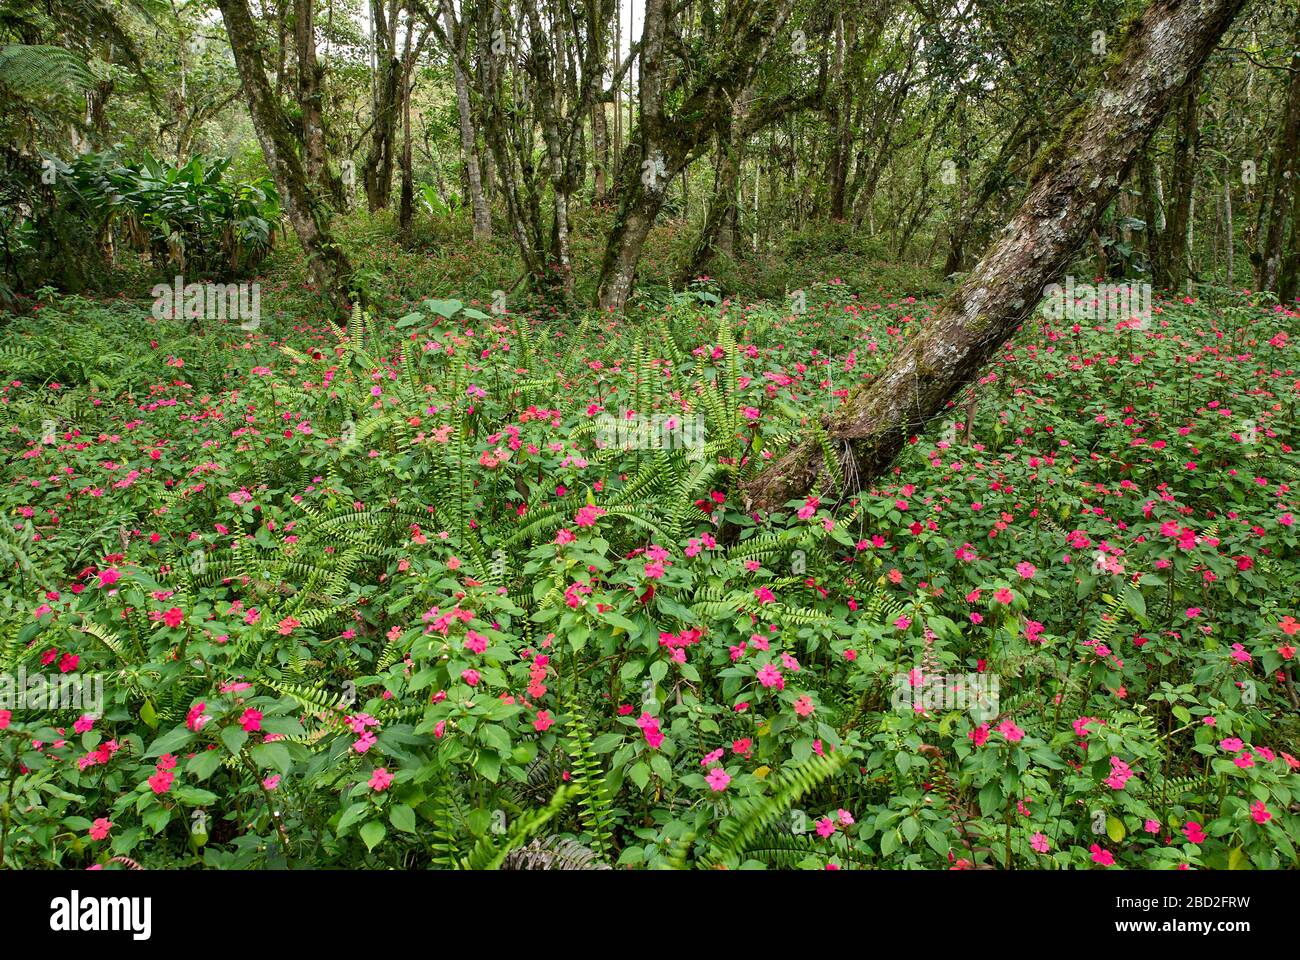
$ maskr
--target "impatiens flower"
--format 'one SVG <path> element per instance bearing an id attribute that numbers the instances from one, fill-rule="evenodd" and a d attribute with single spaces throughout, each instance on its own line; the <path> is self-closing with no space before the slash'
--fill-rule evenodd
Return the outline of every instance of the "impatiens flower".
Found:
<path id="1" fill-rule="evenodd" d="M 262 781 L 263 788 L 268 791 L 273 791 L 278 788 L 281 779 L 279 774 L 275 774 L 267 777 Z"/>
<path id="2" fill-rule="evenodd" d="M 1191 843 L 1199 845 L 1206 839 L 1201 825 L 1194 821 L 1189 821 L 1183 826 L 1182 831 Z"/>
<path id="3" fill-rule="evenodd" d="M 6 709 L 7 710 L 0 710 L 0 731 L 8 728 L 11 722 L 12 712 Z"/>
<path id="4" fill-rule="evenodd" d="M 1220 741 L 1219 747 L 1226 752 L 1235 753 L 1243 749 L 1244 745 L 1243 741 L 1235 737 L 1233 738 L 1225 738 Z"/>
<path id="5" fill-rule="evenodd" d="M 1000 733 L 1010 742 L 1017 742 L 1023 739 L 1024 735 L 1024 731 L 1008 718 L 1003 721 L 996 729 Z"/>
<path id="6" fill-rule="evenodd" d="M 73 724 L 75 732 L 82 734 L 88 732 L 93 728 L 95 721 L 94 715 L 90 714 L 83 714 Z"/>
<path id="7" fill-rule="evenodd" d="M 478 671 L 471 668 L 461 671 L 461 678 L 471 687 L 476 686 L 480 680 L 480 675 Z"/>
<path id="8" fill-rule="evenodd" d="M 1037 569 L 1032 563 L 1026 562 L 1021 562 L 1016 565 L 1016 571 L 1021 578 L 1026 579 L 1031 579 L 1035 576 Z"/>
<path id="9" fill-rule="evenodd" d="M 836 830 L 836 824 L 828 817 L 823 817 L 816 822 L 816 831 L 819 837 L 826 838 L 832 835 Z"/>
<path id="10" fill-rule="evenodd" d="M 806 717 L 812 714 L 815 709 L 813 702 L 809 696 L 803 695 L 795 702 L 794 707 L 795 713 L 802 717 Z"/>
<path id="11" fill-rule="evenodd" d="M 754 590 L 754 596 L 759 600 L 760 604 L 768 604 L 775 601 L 775 596 L 769 588 L 765 587 L 759 587 Z"/>
<path id="12" fill-rule="evenodd" d="M 106 839 L 114 823 L 107 818 L 101 817 L 94 821 L 89 831 L 89 835 L 92 840 L 98 841 Z"/>
<path id="13" fill-rule="evenodd" d="M 169 790 L 174 780 L 174 774 L 167 770 L 157 770 L 154 775 L 148 778 L 148 784 L 155 794 L 161 795 Z"/>
<path id="14" fill-rule="evenodd" d="M 1035 832 L 1030 839 L 1030 845 L 1037 853 L 1044 854 L 1048 852 L 1050 848 L 1050 844 L 1048 838 L 1041 832 Z"/>
<path id="15" fill-rule="evenodd" d="M 1159 822 L 1153 819 L 1148 819 L 1144 821 L 1143 829 L 1144 831 L 1151 834 L 1158 834 L 1160 830 L 1160 826 Z"/>
<path id="16" fill-rule="evenodd" d="M 726 789 L 732 779 L 722 767 L 714 767 L 706 776 L 706 780 L 711 789 L 715 792 L 720 792 Z"/>
<path id="17" fill-rule="evenodd" d="M 261 723 L 263 715 L 261 711 L 250 708 L 244 711 L 240 718 L 239 722 L 243 729 L 248 732 L 254 732 L 261 729 Z"/>
<path id="18" fill-rule="evenodd" d="M 1110 866 L 1114 864 L 1114 857 L 1112 853 L 1096 844 L 1092 844 L 1089 849 L 1093 861 L 1103 866 Z"/>
<path id="19" fill-rule="evenodd" d="M 1267 808 L 1263 801 L 1256 801 L 1250 808 L 1252 819 L 1258 824 L 1263 824 L 1267 822 L 1272 818 L 1272 814 Z"/>
<path id="20" fill-rule="evenodd" d="M 606 513 L 604 509 L 594 505 L 585 505 L 577 511 L 575 516 L 574 525 L 578 527 L 588 527 L 593 526 L 598 518 Z"/>
<path id="21" fill-rule="evenodd" d="M 700 766 L 711 767 L 719 759 L 723 756 L 724 752 L 723 748 L 719 748 L 707 753 L 700 762 Z"/>
<path id="22" fill-rule="evenodd" d="M 784 688 L 783 677 L 780 671 L 773 665 L 769 663 L 758 669 L 757 678 L 762 685 L 769 688 L 773 687 Z"/>
<path id="23" fill-rule="evenodd" d="M 1111 766 L 1111 772 L 1104 782 L 1112 789 L 1117 791 L 1123 789 L 1128 780 L 1134 775 L 1128 764 L 1117 757 L 1112 756 L 1110 760 Z"/>
<path id="24" fill-rule="evenodd" d="M 384 768 L 380 767 L 374 770 L 368 784 L 375 792 L 382 792 L 388 789 L 393 780 L 393 775 Z"/>
<path id="25" fill-rule="evenodd" d="M 990 728 L 988 724 L 984 723 L 970 730 L 967 735 L 974 745 L 978 747 L 984 745 L 990 737 Z"/>

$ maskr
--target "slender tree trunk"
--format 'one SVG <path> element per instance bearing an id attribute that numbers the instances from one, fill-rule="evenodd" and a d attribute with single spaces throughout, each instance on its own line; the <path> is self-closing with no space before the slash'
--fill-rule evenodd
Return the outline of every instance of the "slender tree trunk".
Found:
<path id="1" fill-rule="evenodd" d="M 1188 277 L 1189 245 L 1189 231 L 1192 221 L 1192 208 L 1195 185 L 1197 155 L 1196 150 L 1199 133 L 1198 84 L 1193 81 L 1179 103 L 1173 157 L 1171 184 L 1172 197 L 1169 209 L 1164 254 L 1165 275 L 1153 281 L 1158 285 L 1165 286 L 1177 293 L 1181 293 Z"/>
<path id="2" fill-rule="evenodd" d="M 285 114 L 269 82 L 254 23 L 246 0 L 218 0 L 259 143 L 290 222 L 302 245 L 312 280 L 340 311 L 347 306 L 347 284 L 352 272 L 350 263 L 331 235 L 325 217 L 314 201 L 304 169 L 296 148 L 297 131 Z"/>
<path id="3" fill-rule="evenodd" d="M 1225 230 L 1226 257 L 1225 272 L 1225 285 L 1230 289 L 1235 288 L 1235 242 L 1231 185 L 1232 181 L 1230 163 L 1225 158 L 1225 166 L 1223 187 Z"/>
<path id="4" fill-rule="evenodd" d="M 858 389 L 827 421 L 831 443 L 843 451 L 844 475 L 866 485 L 886 470 L 906 441 L 942 409 L 1029 317 L 1047 285 L 1066 267 L 1128 175 L 1131 166 L 1177 97 L 1182 95 L 1246 0 L 1153 0 L 1130 30 L 1120 55 L 1088 102 L 1065 124 L 1063 137 L 1039 157 L 1037 170 L 1020 208 L 968 277 L 871 383 Z M 744 487 L 747 508 L 777 508 L 826 481 L 819 443 L 804 442 L 774 462 Z"/>
<path id="5" fill-rule="evenodd" d="M 442 13 L 447 25 L 447 35 L 456 49 L 450 58 L 452 66 L 458 113 L 460 143 L 471 210 L 474 240 L 488 240 L 492 234 L 490 210 L 485 197 L 479 151 L 475 134 L 469 94 L 469 83 L 461 64 L 468 48 L 468 35 L 467 24 L 457 22 L 450 0 L 442 0 Z"/>
<path id="6" fill-rule="evenodd" d="M 1296 182 L 1300 175 L 1300 18 L 1298 18 L 1294 41 L 1295 49 L 1291 61 L 1290 81 L 1283 117 L 1270 161 L 1267 220 L 1259 233 L 1263 238 L 1261 249 L 1257 285 L 1260 289 L 1278 292 L 1284 256 L 1284 239 L 1286 235 L 1291 191 L 1300 191 Z"/>

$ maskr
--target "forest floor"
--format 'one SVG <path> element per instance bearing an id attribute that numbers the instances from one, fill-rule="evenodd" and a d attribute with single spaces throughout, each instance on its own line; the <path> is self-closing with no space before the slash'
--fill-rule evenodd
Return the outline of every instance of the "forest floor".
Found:
<path id="1" fill-rule="evenodd" d="M 52 722 L 0 711 L 39 806 L 8 826 L 27 862 L 75 865 L 115 853 L 158 864 L 275 865 L 289 859 L 373 866 L 473 855 L 473 842 L 500 842 L 493 809 L 516 825 L 549 810 L 549 828 L 622 866 L 690 861 L 816 866 L 1272 866 L 1294 864 L 1300 837 L 1300 730 L 1294 684 L 1299 582 L 1296 314 L 1240 294 L 1162 300 L 1149 318 L 1036 315 L 956 404 L 911 442 L 879 488 L 856 490 L 850 477 L 769 517 L 746 514 L 737 487 L 877 370 L 932 310 L 943 282 L 820 246 L 721 269 L 722 279 L 671 290 L 672 234 L 646 259 L 646 295 L 629 318 L 492 311 L 492 291 L 512 284 L 511 264 L 452 238 L 404 251 L 374 222 L 347 236 L 369 280 L 373 315 L 340 332 L 324 320 L 291 255 L 268 265 L 257 323 L 155 319 L 144 298 L 52 298 L 8 324 L 0 396 L 4 560 L 17 565 L 0 598 L 5 669 L 104 675 L 104 706 Z M 798 803 L 809 824 L 761 844 Z M 452 833 L 439 855 L 418 839 L 427 822 Z"/>

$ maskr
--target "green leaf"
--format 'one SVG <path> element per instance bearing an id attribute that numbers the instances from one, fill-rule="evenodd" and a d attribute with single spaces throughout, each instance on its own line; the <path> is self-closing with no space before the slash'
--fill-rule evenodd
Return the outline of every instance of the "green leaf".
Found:
<path id="1" fill-rule="evenodd" d="M 386 828 L 383 823 L 377 820 L 372 820 L 367 822 L 360 828 L 359 835 L 371 852 L 377 844 L 382 841 L 386 834 Z"/>
<path id="2" fill-rule="evenodd" d="M 231 754 L 238 756 L 248 738 L 248 733 L 240 726 L 227 726 L 221 730 L 221 739 Z"/>
<path id="3" fill-rule="evenodd" d="M 415 813 L 411 807 L 404 804 L 399 804 L 392 807 L 389 813 L 389 820 L 396 829 L 404 832 L 415 833 L 416 821 Z"/>

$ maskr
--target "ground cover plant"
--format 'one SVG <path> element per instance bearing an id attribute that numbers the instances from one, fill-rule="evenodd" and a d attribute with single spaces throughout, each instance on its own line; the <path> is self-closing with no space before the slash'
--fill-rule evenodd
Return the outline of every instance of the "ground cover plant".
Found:
<path id="1" fill-rule="evenodd" d="M 962 400 L 912 442 L 889 476 L 869 489 L 796 502 L 757 521 L 739 499 L 739 483 L 872 373 L 934 306 L 911 298 L 862 298 L 832 281 L 810 288 L 807 313 L 683 300 L 630 323 L 598 316 L 560 338 L 545 320 L 492 314 L 457 300 L 425 300 L 398 317 L 355 314 L 347 326 L 277 323 L 250 333 L 231 323 L 201 332 L 133 305 L 55 298 L 9 328 L 3 398 L 7 559 L 20 571 L 6 586 L 5 669 L 104 676 L 104 712 L 31 722 L 0 713 L 11 794 L 3 827 L 6 863 L 83 865 L 124 857 L 146 865 L 490 866 L 540 849 L 549 863 L 837 867 L 1278 867 L 1295 863 L 1296 495 L 1294 313 L 1234 296 L 1158 303 L 1151 324 L 1033 320 Z M 960 675 L 985 696 L 984 712 L 952 708 L 926 677 Z M 670 442 L 640 450 L 614 428 L 654 417 Z M 697 422 L 700 444 L 671 443 Z"/>
<path id="2" fill-rule="evenodd" d="M 1295 426 L 1300 395 L 1300 4 L 1295 0 L 573 0 L 198 0 L 164 7 L 150 0 L 0 0 L 0 867 L 27 870 L 565 870 L 1262 871 L 1300 866 L 1300 457 Z M 1097 885 L 1122 913 L 1132 891 L 1103 875 Z"/>

